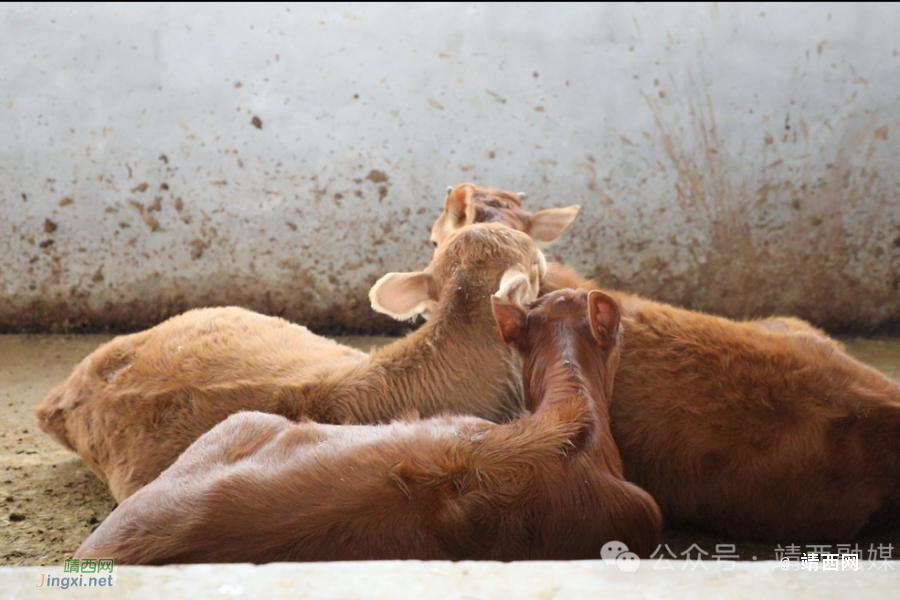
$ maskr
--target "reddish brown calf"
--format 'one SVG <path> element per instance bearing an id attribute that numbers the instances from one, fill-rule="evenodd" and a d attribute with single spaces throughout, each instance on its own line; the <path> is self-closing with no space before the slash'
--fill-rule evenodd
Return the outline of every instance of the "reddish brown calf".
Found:
<path id="1" fill-rule="evenodd" d="M 494 310 L 503 337 L 523 352 L 527 394 L 535 414 L 501 425 L 471 417 L 445 417 L 379 426 L 330 426 L 308 422 L 295 424 L 281 417 L 259 413 L 235 414 L 200 438 L 162 475 L 121 504 L 80 547 L 75 557 L 115 557 L 117 564 L 247 561 L 253 562 L 388 559 L 599 559 L 603 544 L 616 539 L 641 556 L 648 556 L 657 546 L 661 532 L 661 515 L 649 495 L 621 478 L 621 463 L 608 428 L 607 403 L 619 354 L 619 312 L 614 300 L 599 292 L 559 293 L 547 297 L 527 314 L 515 305 L 495 298 Z"/>

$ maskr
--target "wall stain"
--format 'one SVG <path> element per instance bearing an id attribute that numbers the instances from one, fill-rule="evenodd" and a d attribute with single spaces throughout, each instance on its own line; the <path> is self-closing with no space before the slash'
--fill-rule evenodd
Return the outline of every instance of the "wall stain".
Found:
<path id="1" fill-rule="evenodd" d="M 707 83 L 689 73 L 681 80 L 666 82 L 664 99 L 659 82 L 644 98 L 653 115 L 653 126 L 607 142 L 614 152 L 633 152 L 650 145 L 662 149 L 657 172 L 672 179 L 671 195 L 657 209 L 613 197 L 611 182 L 623 167 L 608 160 L 600 146 L 573 168 L 585 185 L 553 184 L 551 177 L 567 167 L 549 154 L 535 154 L 531 210 L 590 200 L 570 234 L 549 249 L 553 257 L 578 268 L 601 283 L 677 304 L 737 318 L 785 313 L 800 316 L 834 332 L 900 331 L 900 224 L 884 223 L 889 207 L 897 205 L 896 177 L 878 163 L 894 122 L 878 112 L 849 116 L 848 132 L 824 162 L 798 160 L 798 149 L 809 133 L 801 109 L 792 108 L 786 133 L 781 109 L 771 123 L 752 134 L 765 156 L 758 173 L 746 173 L 747 156 L 727 144 L 727 123 L 714 109 Z M 167 148 L 170 157 L 152 152 L 145 164 L 133 159 L 127 173 L 108 174 L 109 192 L 92 217 L 101 219 L 106 255 L 78 257 L 71 249 L 82 242 L 73 215 L 90 206 L 83 189 L 67 185 L 60 207 L 79 201 L 79 210 L 29 217 L 21 223 L 22 246 L 29 250 L 29 292 L 0 302 L 0 331 L 135 331 L 194 307 L 237 304 L 326 331 L 392 333 L 408 328 L 372 312 L 365 296 L 379 273 L 423 267 L 428 261 L 427 232 L 440 207 L 446 182 L 398 173 L 399 166 L 378 156 L 359 159 L 352 178 L 283 175 L 280 164 L 267 166 L 266 182 L 255 187 L 252 169 L 234 176 L 233 162 L 219 171 L 178 171 L 178 150 Z M 161 272 L 138 282 L 122 277 L 156 261 Z M 456 168 L 477 178 L 483 163 L 475 156 L 457 161 Z M 44 206 L 60 197 L 49 180 L 36 194 Z M 145 194 L 152 184 L 158 194 L 142 202 L 121 193 Z M 151 232 L 169 232 L 152 237 L 133 220 L 135 209 Z M 378 223 L 366 209 L 384 200 Z M 375 163 L 394 170 L 392 179 L 383 171 L 362 166 Z M 73 276 L 73 265 L 94 261 L 83 273 Z M 679 224 L 677 232 L 657 225 L 671 219 Z M 243 213 L 251 197 L 260 207 Z M 403 179 L 403 194 L 390 189 Z M 475 181 L 483 185 L 504 185 L 494 181 Z M 257 220 L 257 212 L 277 216 Z M 631 274 L 620 265 L 629 259 Z M 823 124 L 809 120 L 814 131 Z M 203 184 L 189 186 L 192 177 Z"/>
<path id="2" fill-rule="evenodd" d="M 387 174 L 382 171 L 378 170 L 371 170 L 364 179 L 366 179 L 374 183 L 382 183 L 387 182 L 389 178 Z"/>
<path id="3" fill-rule="evenodd" d="M 634 240 L 620 243 L 619 250 L 642 258 L 634 277 L 625 282 L 616 276 L 616 264 L 598 264 L 588 273 L 605 285 L 614 285 L 682 306 L 738 318 L 788 314 L 803 317 L 831 331 L 871 332 L 900 326 L 900 301 L 893 284 L 900 274 L 900 254 L 887 238 L 879 246 L 874 243 L 884 225 L 879 216 L 898 201 L 893 175 L 865 166 L 887 137 L 889 127 L 877 113 L 858 115 L 841 145 L 832 152 L 824 171 L 815 169 L 810 161 L 786 160 L 800 141 L 791 136 L 781 142 L 791 146 L 774 150 L 783 156 L 768 163 L 763 173 L 746 173 L 744 157 L 723 141 L 706 82 L 695 80 L 689 72 L 683 80 L 672 84 L 684 93 L 663 102 L 653 93 L 644 96 L 654 118 L 653 142 L 663 149 L 668 163 L 660 167 L 675 174 L 673 196 L 667 207 L 676 210 L 685 227 L 670 243 L 677 246 L 680 260 L 661 260 Z M 583 164 L 591 173 L 587 186 L 605 203 L 610 201 L 590 163 Z M 766 132 L 762 147 L 771 153 L 775 140 Z M 604 222 L 594 226 L 612 234 Z"/>

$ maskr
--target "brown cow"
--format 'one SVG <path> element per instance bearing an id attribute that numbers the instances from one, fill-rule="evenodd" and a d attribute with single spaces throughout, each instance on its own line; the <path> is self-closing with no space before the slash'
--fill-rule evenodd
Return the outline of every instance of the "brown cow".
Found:
<path id="1" fill-rule="evenodd" d="M 621 306 L 625 343 L 611 407 L 612 429 L 625 465 L 625 476 L 652 494 L 670 523 L 682 522 L 735 537 L 788 541 L 843 541 L 855 536 L 864 528 L 900 518 L 900 385 L 848 355 L 841 344 L 804 321 L 790 317 L 739 322 L 651 301 L 632 294 L 605 290 Z M 481 215 L 482 194 L 469 183 L 452 189 L 438 222 L 447 223 L 449 214 L 467 215 L 463 221 L 449 220 L 460 227 Z M 598 289 L 597 285 L 565 267 L 550 263 L 541 293 L 564 287 Z M 531 215 L 514 201 L 490 218 L 520 230 Z"/>
<path id="2" fill-rule="evenodd" d="M 496 337 L 489 297 L 498 290 L 522 303 L 536 297 L 545 262 L 542 253 L 527 235 L 490 223 L 456 231 L 437 252 L 430 266 L 420 273 L 387 274 L 374 286 L 370 295 L 374 307 L 397 318 L 409 318 L 426 309 L 434 314 L 432 320 L 403 339 L 367 355 L 312 334 L 305 328 L 236 308 L 203 309 L 187 312 L 144 332 L 119 337 L 100 347 L 79 364 L 67 381 L 55 387 L 34 411 L 40 427 L 63 445 L 76 451 L 121 501 L 158 476 L 194 440 L 233 413 L 247 409 L 334 424 L 388 422 L 411 410 L 428 417 L 445 411 L 504 421 L 522 410 L 521 372 L 518 358 Z"/>
<path id="3" fill-rule="evenodd" d="M 523 193 L 513 193 L 498 189 L 477 187 L 472 184 L 462 184 L 454 188 L 449 188 L 444 210 L 433 225 L 431 239 L 433 246 L 437 247 L 450 233 L 468 224 L 494 222 L 501 223 L 528 234 L 538 242 L 553 242 L 575 221 L 581 206 L 575 205 L 564 208 L 545 209 L 532 214 L 522 208 Z"/>
<path id="4" fill-rule="evenodd" d="M 661 534 L 660 510 L 649 495 L 621 478 L 621 461 L 609 431 L 607 406 L 619 353 L 619 312 L 614 300 L 599 292 L 560 292 L 546 298 L 526 314 L 516 304 L 494 299 L 494 312 L 503 337 L 523 354 L 527 403 L 534 413 L 503 425 L 463 415 L 378 426 L 331 426 L 310 422 L 294 423 L 282 417 L 255 412 L 235 414 L 196 441 L 171 468 L 120 505 L 80 547 L 75 557 L 113 557 L 118 564 L 157 564 L 199 562 L 246 562 L 398 559 L 453 560 L 597 559 L 605 543 L 616 540 L 645 558 L 656 548 Z M 465 378 L 471 374 L 459 370 L 454 376 Z"/>

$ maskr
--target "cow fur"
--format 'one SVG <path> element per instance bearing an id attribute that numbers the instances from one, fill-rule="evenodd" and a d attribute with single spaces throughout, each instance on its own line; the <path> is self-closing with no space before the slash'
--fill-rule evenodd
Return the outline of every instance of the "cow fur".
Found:
<path id="1" fill-rule="evenodd" d="M 333 426 L 310 422 L 294 423 L 282 417 L 255 412 L 235 414 L 196 441 L 165 473 L 121 504 L 79 548 L 75 558 L 113 557 L 117 564 L 156 564 L 202 562 L 246 562 L 397 559 L 454 560 L 597 559 L 605 543 L 615 539 L 645 558 L 657 547 L 661 532 L 661 512 L 650 496 L 622 478 L 621 463 L 608 428 L 607 404 L 619 352 L 619 315 L 615 302 L 601 292 L 557 293 L 527 313 L 513 303 L 495 299 L 493 308 L 503 337 L 523 353 L 527 395 L 533 413 L 502 425 L 468 416 L 448 416 L 376 426 Z M 471 376 L 461 370 L 455 377 Z"/>
<path id="2" fill-rule="evenodd" d="M 669 523 L 684 523 L 737 538 L 779 541 L 848 541 L 867 528 L 896 524 L 900 513 L 900 387 L 886 376 L 849 356 L 840 343 L 801 319 L 780 317 L 740 322 L 647 300 L 631 293 L 603 290 L 621 306 L 625 342 L 610 410 L 613 433 L 624 461 L 625 475 L 653 495 Z M 489 220 L 525 231 L 530 214 L 507 193 L 507 208 L 482 207 L 484 194 L 468 183 L 451 190 L 439 221 L 463 228 L 493 209 Z M 594 290 L 600 287 L 565 266 L 550 263 L 540 293 L 571 287 Z M 449 211 L 464 217 L 452 220 Z"/>
<path id="3" fill-rule="evenodd" d="M 195 439 L 235 412 L 252 410 L 332 424 L 386 423 L 408 412 L 428 416 L 444 412 L 475 415 L 500 422 L 519 413 L 523 404 L 519 359 L 496 337 L 489 297 L 501 287 L 501 294 L 523 303 L 535 297 L 544 268 L 544 257 L 528 236 L 491 223 L 457 230 L 436 253 L 432 263 L 423 272 L 387 274 L 371 291 L 372 306 L 395 317 L 408 318 L 427 307 L 433 318 L 408 336 L 368 355 L 317 336 L 303 327 L 236 308 L 195 309 L 144 332 L 115 338 L 84 359 L 65 382 L 55 387 L 34 411 L 39 426 L 62 444 L 78 453 L 121 502 L 168 467 Z"/>

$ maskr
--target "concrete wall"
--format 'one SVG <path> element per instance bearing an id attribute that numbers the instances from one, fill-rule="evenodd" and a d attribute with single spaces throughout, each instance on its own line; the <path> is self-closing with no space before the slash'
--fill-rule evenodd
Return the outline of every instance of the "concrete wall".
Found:
<path id="1" fill-rule="evenodd" d="M 489 3 L 176 5 L 148 2 L 122 5 L 6 3 L 0 12 L 0 330 L 60 330 L 80 326 L 142 328 L 193 306 L 233 302 L 315 326 L 382 327 L 364 300 L 369 286 L 384 272 L 421 268 L 428 260 L 427 229 L 438 213 L 446 186 L 466 181 L 528 192 L 530 208 L 582 203 L 583 215 L 551 254 L 603 282 L 679 304 L 729 315 L 796 314 L 833 329 L 872 329 L 900 324 L 900 41 L 900 4 L 493 4 Z"/>
<path id="2" fill-rule="evenodd" d="M 514 598 L 518 600 L 580 600 L 596 598 L 627 598 L 631 600 L 685 599 L 746 600 L 792 600 L 799 597 L 823 600 L 845 600 L 856 597 L 876 600 L 895 598 L 900 579 L 896 561 L 860 561 L 855 571 L 841 567 L 842 571 L 800 571 L 797 560 L 785 571 L 775 561 L 745 562 L 703 560 L 698 551 L 694 560 L 669 560 L 662 550 L 661 558 L 643 561 L 634 572 L 625 572 L 603 561 L 529 561 L 505 563 L 482 561 L 395 561 L 198 565 L 147 567 L 114 566 L 112 581 L 115 592 L 106 592 L 97 585 L 89 588 L 90 575 L 78 575 L 82 585 L 60 592 L 48 591 L 48 578 L 73 577 L 59 565 L 17 568 L 0 566 L 0 600 L 43 600 L 49 596 L 76 600 L 114 597 L 120 600 L 194 600 L 198 598 L 265 598 L 275 600 L 332 600 L 343 599 L 394 600 L 450 600 L 492 598 Z"/>

